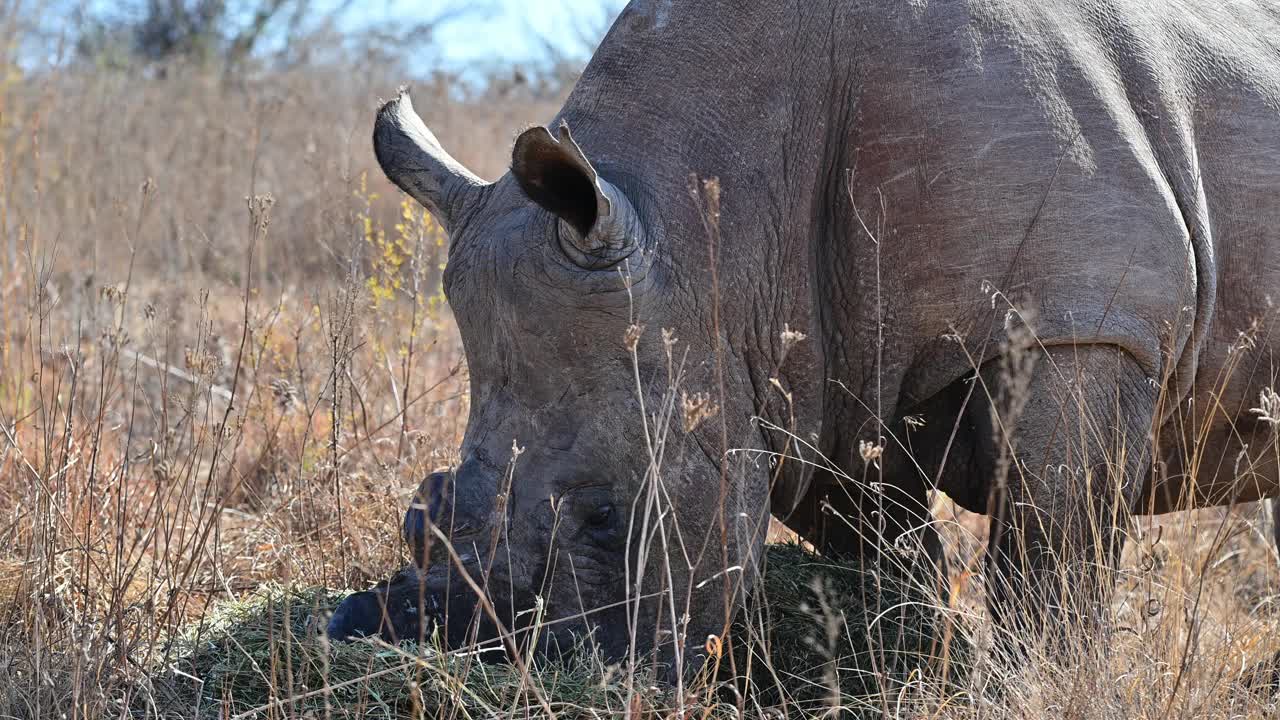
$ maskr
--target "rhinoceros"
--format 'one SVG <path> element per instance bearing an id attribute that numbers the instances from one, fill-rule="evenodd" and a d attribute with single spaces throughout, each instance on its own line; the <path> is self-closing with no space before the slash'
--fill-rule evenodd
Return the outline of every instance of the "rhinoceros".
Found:
<path id="1" fill-rule="evenodd" d="M 1280 5 L 1264 0 L 1225 3 L 1182 0 L 807 0 L 797 3 L 637 0 L 624 9 L 552 122 L 519 133 L 508 174 L 486 183 L 448 155 L 402 93 L 378 110 L 373 148 L 388 178 L 432 212 L 452 237 L 443 282 L 470 368 L 471 408 L 457 468 L 425 479 L 403 523 L 415 565 L 390 585 L 351 597 L 332 617 L 334 638 L 443 622 L 450 642 L 466 642 L 471 619 L 513 644 L 532 626 L 543 649 L 589 635 L 608 658 L 652 652 L 663 662 L 694 665 L 752 588 L 771 515 L 822 552 L 847 563 L 939 556 L 930 491 L 991 518 L 984 587 L 999 629 L 1069 627 L 1092 616 L 1134 516 L 1269 498 L 1280 490 L 1273 433 L 1280 420 L 1272 292 L 1280 292 Z"/>

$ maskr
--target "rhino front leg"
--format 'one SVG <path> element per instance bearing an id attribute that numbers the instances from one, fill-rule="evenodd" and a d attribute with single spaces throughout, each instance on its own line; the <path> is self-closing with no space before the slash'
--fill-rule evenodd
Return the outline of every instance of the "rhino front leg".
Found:
<path id="1" fill-rule="evenodd" d="M 827 470 L 818 471 L 806 495 L 785 520 L 787 526 L 827 556 L 840 559 L 843 563 L 870 567 L 887 561 L 899 569 L 912 565 L 911 572 L 921 579 L 934 574 L 941 593 L 947 573 L 941 539 L 931 512 L 928 482 L 904 448 L 896 440 L 880 448 L 879 467 L 859 460 L 848 464 L 850 469 L 838 472 Z M 886 437 L 905 438 L 909 429 L 899 421 L 884 431 Z M 935 444 L 946 442 L 944 437 Z"/>
<path id="2" fill-rule="evenodd" d="M 1150 461 L 1149 438 L 1158 393 L 1132 355 L 1114 345 L 1050 347 L 1030 363 L 995 363 L 1001 367 L 984 369 L 989 427 L 987 454 L 991 469 L 988 503 L 990 530 L 988 561 L 988 605 L 1007 645 L 1021 645 L 1030 637 L 1057 643 L 1067 639 L 1066 629 L 1104 620 L 1112 570 L 1123 546 L 1129 519 Z"/>

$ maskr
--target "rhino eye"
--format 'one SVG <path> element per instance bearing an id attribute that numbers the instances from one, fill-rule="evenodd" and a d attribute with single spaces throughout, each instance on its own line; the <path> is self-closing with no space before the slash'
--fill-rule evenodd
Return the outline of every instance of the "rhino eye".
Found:
<path id="1" fill-rule="evenodd" d="M 609 527 L 612 523 L 616 514 L 613 504 L 607 503 L 594 509 L 587 519 L 587 525 L 593 529 L 604 529 Z"/>

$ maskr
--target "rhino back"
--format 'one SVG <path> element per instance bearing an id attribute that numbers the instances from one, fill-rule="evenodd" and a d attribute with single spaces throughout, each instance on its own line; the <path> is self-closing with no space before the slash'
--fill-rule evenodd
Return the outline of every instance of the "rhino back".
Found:
<path id="1" fill-rule="evenodd" d="M 623 12 L 561 113 L 604 174 L 623 173 L 657 206 L 668 291 L 661 303 L 694 317 L 710 318 L 708 243 L 701 210 L 686 190 L 689 174 L 719 177 L 723 195 L 715 260 L 732 322 L 706 330 L 743 357 L 745 369 L 729 388 L 759 394 L 761 415 L 785 426 L 793 408 L 797 434 L 817 436 L 828 458 L 852 457 L 852 428 L 875 434 L 872 414 L 893 417 L 938 393 L 994 354 L 1016 303 L 1044 345 L 1090 342 L 1120 346 L 1140 362 L 1153 382 L 1169 378 L 1179 398 L 1226 363 L 1224 340 L 1268 308 L 1266 293 L 1280 275 L 1280 6 L 1265 0 L 1227 4 L 1122 0 L 1043 3 L 1032 0 L 817 1 L 790 5 L 639 0 Z M 774 375 L 794 394 L 791 409 L 765 400 Z M 783 505 L 805 490 L 807 469 L 784 481 Z M 1257 382 L 1244 380 L 1230 390 L 1237 405 L 1256 394 Z M 802 347 L 788 348 L 780 339 L 784 325 L 811 338 Z"/>
<path id="2" fill-rule="evenodd" d="M 1273 291 L 1280 277 L 1280 7 L 1273 3 L 1059 3 L 1050 8 L 1023 2 L 974 2 L 934 6 L 940 17 L 895 15 L 884 37 L 925 36 L 918 49 L 885 44 L 877 86 L 902 78 L 881 103 L 863 97 L 861 106 L 878 108 L 880 121 L 863 120 L 859 128 L 860 203 L 894 241 L 886 267 L 915 269 L 884 276 L 900 282 L 884 292 L 900 309 L 885 325 L 903 327 L 887 357 L 906 358 L 897 387 L 903 406 L 928 397 L 955 379 L 955 369 L 989 357 L 1009 325 L 1008 302 L 1024 307 L 1043 345 L 1099 342 L 1121 346 L 1143 364 L 1151 382 L 1165 385 L 1164 422 L 1157 435 L 1168 487 L 1153 494 L 1155 512 L 1191 505 L 1253 499 L 1280 489 L 1254 407 L 1263 388 L 1274 385 L 1273 368 Z M 1243 488 L 1234 469 L 1243 452 L 1254 479 Z M 952 330 L 966 338 L 966 348 L 935 338 Z M 1251 335 L 1246 358 L 1237 355 L 1241 331 Z"/>

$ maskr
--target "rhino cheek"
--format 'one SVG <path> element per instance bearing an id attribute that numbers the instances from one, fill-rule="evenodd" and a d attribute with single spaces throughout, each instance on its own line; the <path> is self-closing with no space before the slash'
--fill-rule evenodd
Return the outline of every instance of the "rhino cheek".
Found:
<path id="1" fill-rule="evenodd" d="M 545 620 L 548 624 L 548 631 L 543 633 L 547 647 L 561 653 L 589 638 L 609 661 L 621 659 L 630 637 L 627 605 L 625 599 L 623 574 L 620 570 L 615 576 L 601 574 L 590 577 L 580 573 L 576 579 L 567 572 L 558 578 L 548 594 Z"/>

